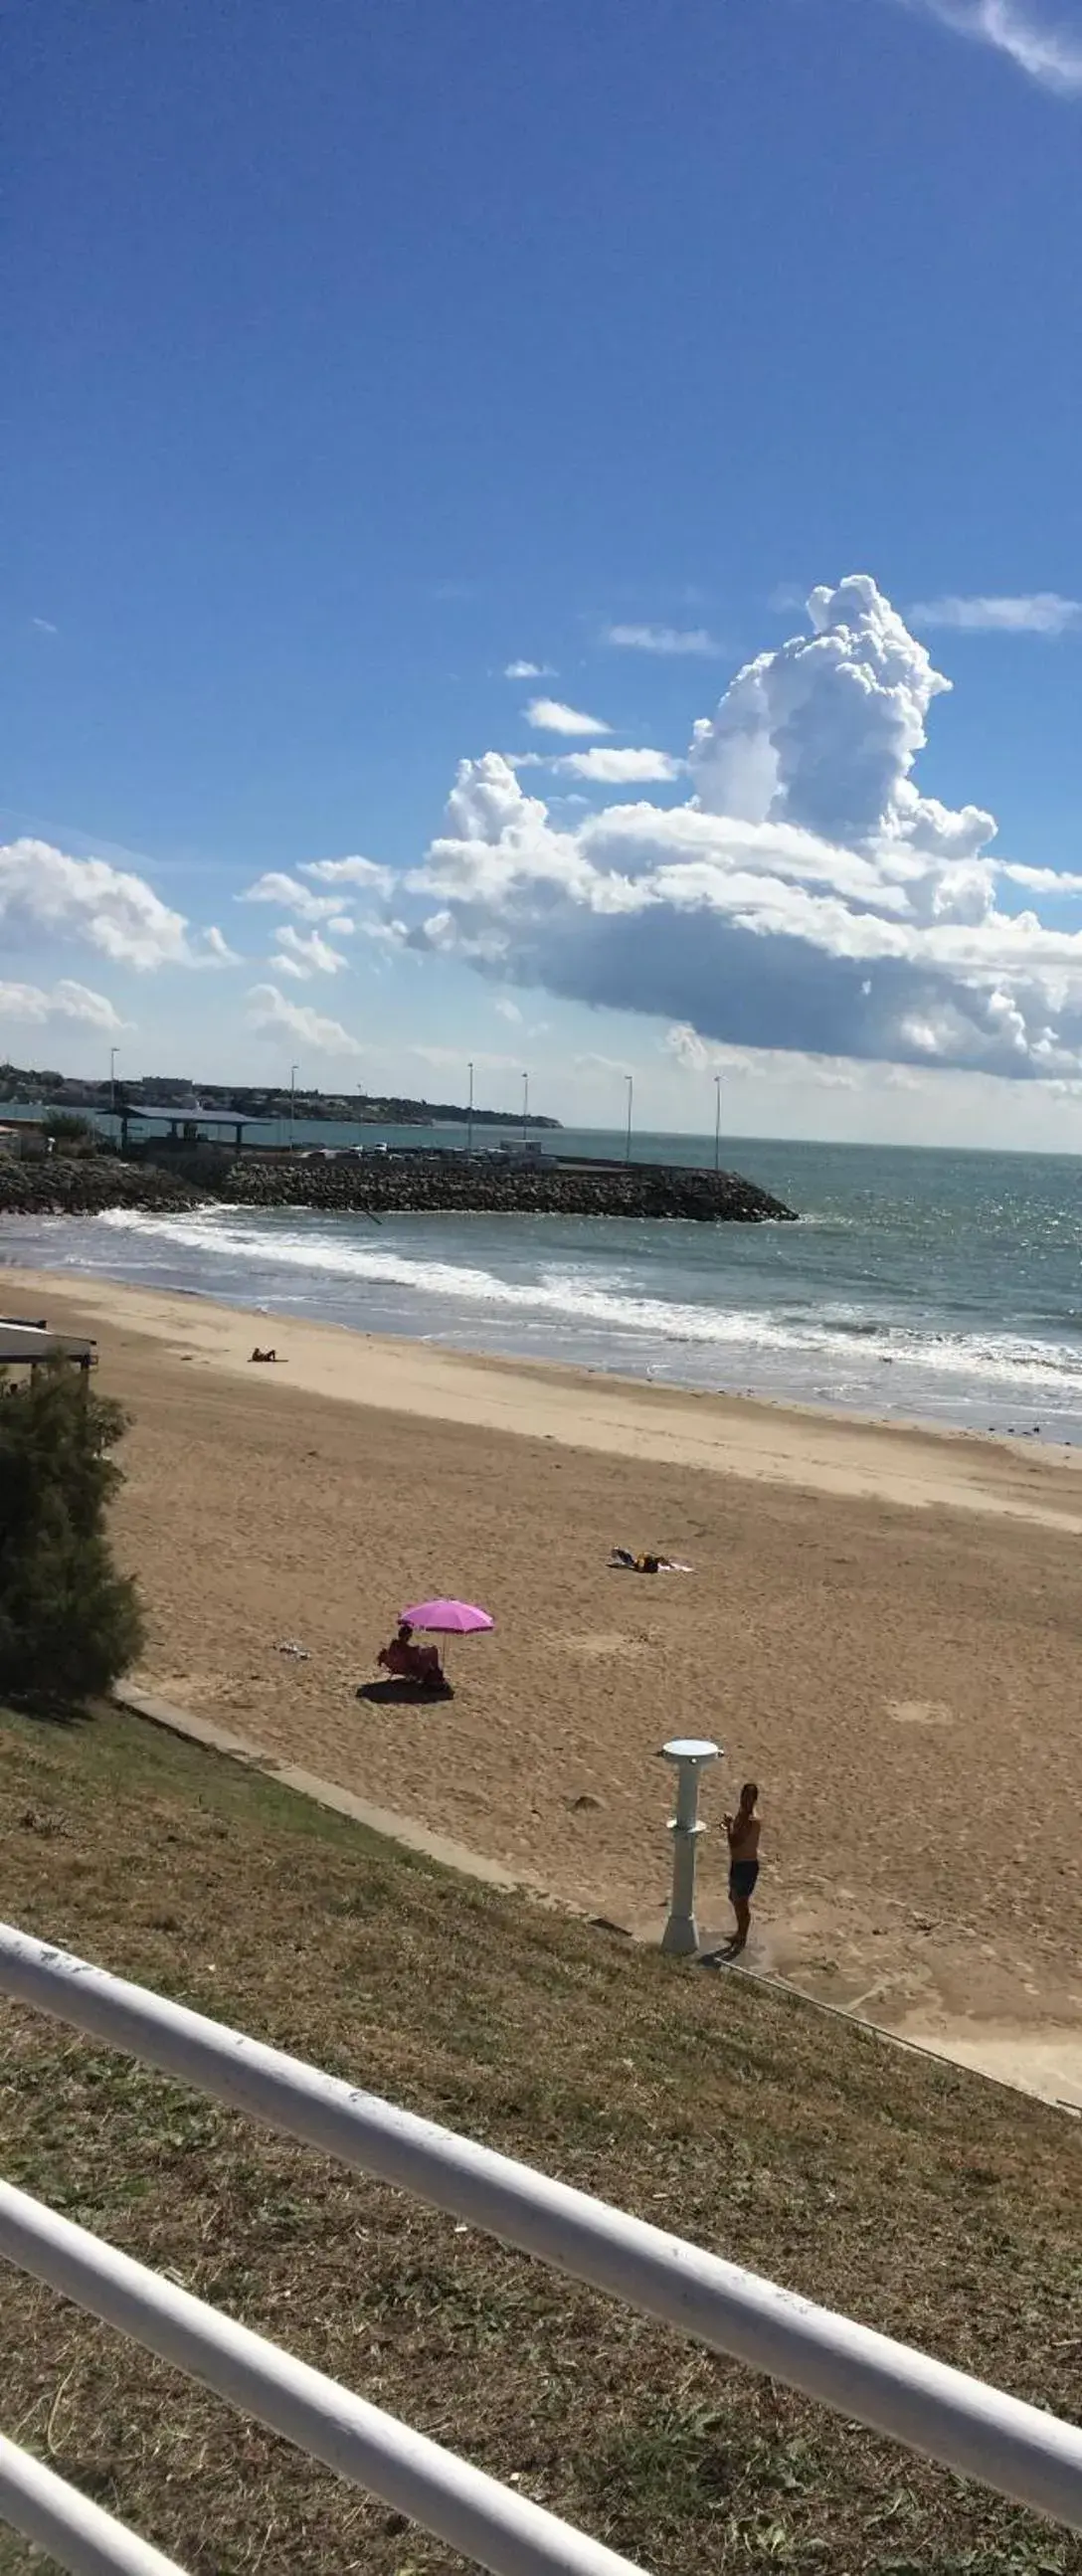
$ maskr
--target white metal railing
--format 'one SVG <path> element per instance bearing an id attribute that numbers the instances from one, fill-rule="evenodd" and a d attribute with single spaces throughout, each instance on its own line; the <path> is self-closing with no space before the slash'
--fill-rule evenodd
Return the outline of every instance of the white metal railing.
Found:
<path id="1" fill-rule="evenodd" d="M 413 2194 L 710 2347 L 789 2384 L 837 2411 L 1074 2530 L 1082 2530 L 1082 2430 L 526 2166 L 9 1927 L 0 1926 L 0 1990 L 368 2174 Z M 589 2561 L 497 2559 L 473 2549 L 481 2564 L 517 2575 L 524 2566 L 576 2567 Z M 9 2250 L 6 2220 L 0 2228 L 0 2254 Z"/>
<path id="2" fill-rule="evenodd" d="M 40 2550 L 46 2551 L 74 2576 L 185 2576 L 181 2569 L 60 2478 L 43 2463 L 0 2435 L 0 2521 L 5 2521 Z"/>
<path id="3" fill-rule="evenodd" d="M 0 2181 L 0 2255 L 243 2410 L 352 2483 L 372 2493 L 496 2576 L 621 2576 L 643 2576 L 643 2571 L 329 2378 L 21 2191 Z"/>

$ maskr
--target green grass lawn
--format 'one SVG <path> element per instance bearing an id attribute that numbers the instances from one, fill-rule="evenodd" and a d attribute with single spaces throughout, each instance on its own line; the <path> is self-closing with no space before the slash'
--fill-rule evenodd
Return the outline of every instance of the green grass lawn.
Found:
<path id="1" fill-rule="evenodd" d="M 1077 2415 L 1082 2375 L 1078 2128 L 1058 2114 L 726 1976 L 712 1978 L 406 1855 L 249 1773 L 116 1712 L 66 1727 L 0 1717 L 3 1909 L 7 1918 L 495 2145 L 1060 2412 Z M 2 2170 L 67 2213 L 665 2576 L 776 2563 L 837 2576 L 1082 2571 L 1082 2545 L 1019 2513 L 388 2190 L 352 2175 L 23 2010 L 0 2004 Z M 3 2427 L 200 2576 L 436 2576 L 459 2564 L 445 2549 L 46 2292 L 0 2266 Z M 1 2576 L 43 2564 L 4 2534 Z"/>

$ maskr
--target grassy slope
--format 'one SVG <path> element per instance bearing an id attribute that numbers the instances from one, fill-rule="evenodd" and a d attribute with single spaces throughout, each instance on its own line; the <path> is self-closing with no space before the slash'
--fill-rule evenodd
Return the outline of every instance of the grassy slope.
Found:
<path id="1" fill-rule="evenodd" d="M 1053 2113 L 723 1978 L 707 1978 L 401 1855 L 254 1776 L 113 1714 L 66 1730 L 0 1718 L 4 1902 L 6 1916 L 493 2143 L 1068 2414 L 1079 2400 L 1078 2130 Z M 773 2560 L 833 2572 L 1082 2570 L 1082 2546 L 570 2285 L 387 2190 L 353 2177 L 24 2012 L 0 2005 L 0 2153 L 9 2176 L 484 2465 L 667 2576 Z M 4 2398 L 0 2422 L 201 2576 L 305 2569 L 308 2576 L 432 2576 L 454 2564 L 446 2551 L 20 2277 L 0 2271 Z M 21 2543 L 0 2534 L 2 2576 L 32 2564 Z"/>

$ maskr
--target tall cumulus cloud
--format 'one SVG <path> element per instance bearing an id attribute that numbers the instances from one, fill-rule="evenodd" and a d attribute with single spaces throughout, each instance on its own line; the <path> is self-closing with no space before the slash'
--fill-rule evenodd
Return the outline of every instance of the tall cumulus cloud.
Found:
<path id="1" fill-rule="evenodd" d="M 494 752 L 461 763 L 441 832 L 411 882 L 429 906 L 412 944 L 460 954 L 499 979 L 682 1023 L 710 1040 L 849 1058 L 972 1068 L 1014 1077 L 1076 1078 L 1082 1065 L 1082 932 L 1046 926 L 1034 910 L 1005 911 L 999 889 L 1027 874 L 991 857 L 995 818 L 975 803 L 954 810 L 922 792 L 913 776 L 933 702 L 952 686 L 868 575 L 854 575 L 808 599 L 809 631 L 744 665 L 690 743 L 691 798 L 674 806 L 621 801 L 567 826 L 521 787 L 512 763 Z"/>

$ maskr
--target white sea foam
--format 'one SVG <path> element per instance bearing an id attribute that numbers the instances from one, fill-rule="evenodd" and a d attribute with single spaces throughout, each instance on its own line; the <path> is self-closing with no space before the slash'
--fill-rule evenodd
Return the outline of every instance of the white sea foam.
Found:
<path id="1" fill-rule="evenodd" d="M 1019 1401 L 1082 1391 L 1077 1349 L 1065 1343 L 1004 1332 L 961 1332 L 829 1300 L 795 1306 L 791 1297 L 773 1306 L 674 1301 L 634 1292 L 601 1259 L 545 1263 L 539 1242 L 533 1276 L 511 1279 L 465 1261 L 436 1259 L 344 1230 L 344 1220 L 247 1218 L 215 1211 L 162 1219 L 113 1210 L 93 1222 L 102 1228 L 140 1239 L 145 1251 L 172 1245 L 207 1263 L 204 1294 L 222 1294 L 225 1266 L 266 1273 L 258 1291 L 280 1303 L 299 1303 L 296 1283 L 307 1275 L 341 1291 L 398 1291 L 430 1308 L 429 1329 L 440 1330 L 439 1313 L 453 1305 L 476 1314 L 478 1338 L 484 1340 L 483 1316 L 557 1321 L 562 1329 L 612 1344 L 623 1365 L 633 1365 L 636 1344 L 645 1362 L 679 1345 L 715 1349 L 730 1375 L 772 1355 L 862 1378 L 892 1364 L 896 1373 L 1013 1388 Z M 339 1293 L 334 1308 L 341 1315 L 345 1300 Z"/>

